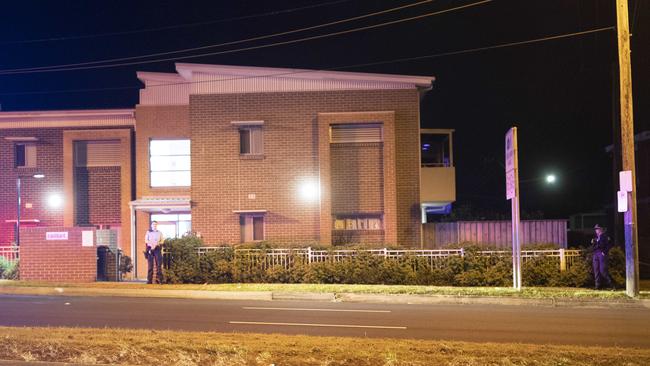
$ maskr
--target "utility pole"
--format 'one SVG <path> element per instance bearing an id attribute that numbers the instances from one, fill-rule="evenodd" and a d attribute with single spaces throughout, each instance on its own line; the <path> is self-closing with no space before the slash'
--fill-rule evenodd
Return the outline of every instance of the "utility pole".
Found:
<path id="1" fill-rule="evenodd" d="M 638 242 L 637 216 L 636 201 L 636 177 L 635 164 L 632 86 L 628 8 L 628 0 L 616 0 L 617 26 L 619 73 L 621 127 L 622 165 L 623 171 L 632 171 L 632 191 L 627 193 L 628 209 L 624 214 L 624 221 L 626 268 L 626 294 L 631 297 L 639 296 Z"/>

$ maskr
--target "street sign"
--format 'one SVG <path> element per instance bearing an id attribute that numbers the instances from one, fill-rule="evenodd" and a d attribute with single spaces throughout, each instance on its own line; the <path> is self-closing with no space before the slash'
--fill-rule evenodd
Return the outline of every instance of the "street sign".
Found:
<path id="1" fill-rule="evenodd" d="M 516 169 L 515 163 L 516 147 L 515 141 L 516 127 L 512 127 L 506 134 L 505 139 L 505 171 L 508 172 L 512 170 Z"/>
<path id="2" fill-rule="evenodd" d="M 506 197 L 508 200 L 512 199 L 516 197 L 516 186 L 515 169 L 506 172 Z"/>
<path id="3" fill-rule="evenodd" d="M 618 212 L 619 212 L 623 213 L 628 211 L 628 192 L 624 191 L 618 191 L 617 194 Z"/>
<path id="4" fill-rule="evenodd" d="M 522 278 L 521 268 L 520 221 L 519 194 L 518 183 L 517 128 L 513 127 L 505 134 L 505 161 L 506 183 L 506 198 L 511 201 L 512 215 L 512 231 L 513 275 L 513 287 L 517 290 L 521 290 Z"/>
<path id="5" fill-rule="evenodd" d="M 505 135 L 505 161 L 506 183 L 506 198 L 509 200 L 514 198 L 518 195 L 517 188 L 518 173 L 517 150 L 517 144 L 516 127 L 512 127 Z"/>

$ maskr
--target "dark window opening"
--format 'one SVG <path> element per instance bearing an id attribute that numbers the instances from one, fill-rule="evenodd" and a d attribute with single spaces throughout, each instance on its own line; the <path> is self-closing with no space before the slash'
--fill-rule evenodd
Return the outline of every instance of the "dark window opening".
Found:
<path id="1" fill-rule="evenodd" d="M 450 155 L 450 134 L 435 134 L 423 133 L 421 136 L 421 162 L 423 167 L 451 167 L 452 163 Z"/>

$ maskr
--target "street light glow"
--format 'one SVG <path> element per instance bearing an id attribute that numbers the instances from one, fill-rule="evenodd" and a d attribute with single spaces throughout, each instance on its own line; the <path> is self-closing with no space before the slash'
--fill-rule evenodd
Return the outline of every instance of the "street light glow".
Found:
<path id="1" fill-rule="evenodd" d="M 556 177 L 554 174 L 550 174 L 546 176 L 546 182 L 550 184 L 554 184 L 555 183 L 557 178 Z"/>

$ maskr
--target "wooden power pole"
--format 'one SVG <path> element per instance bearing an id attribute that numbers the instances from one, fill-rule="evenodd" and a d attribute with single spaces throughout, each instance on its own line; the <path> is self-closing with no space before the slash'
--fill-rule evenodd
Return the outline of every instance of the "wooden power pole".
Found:
<path id="1" fill-rule="evenodd" d="M 632 191 L 627 193 L 628 206 L 624 216 L 624 223 L 626 267 L 626 294 L 631 297 L 636 297 L 639 293 L 638 244 L 638 234 L 636 200 L 636 182 L 634 142 L 632 83 L 630 51 L 630 41 L 628 11 L 628 0 L 616 0 L 617 26 L 619 74 L 621 126 L 622 170 L 632 172 Z"/>

